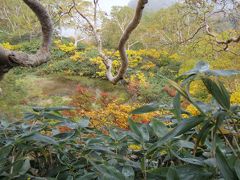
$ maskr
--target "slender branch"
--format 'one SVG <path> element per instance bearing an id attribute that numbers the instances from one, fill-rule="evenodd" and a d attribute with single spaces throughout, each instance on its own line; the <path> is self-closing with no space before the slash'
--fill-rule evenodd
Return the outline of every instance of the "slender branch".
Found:
<path id="1" fill-rule="evenodd" d="M 148 2 L 148 0 L 139 0 L 136 9 L 135 14 L 132 20 L 127 27 L 125 31 L 122 35 L 119 42 L 118 49 L 120 53 L 121 61 L 122 63 L 117 75 L 111 80 L 113 81 L 111 82 L 116 83 L 120 80 L 123 79 L 128 67 L 128 59 L 125 46 L 132 32 L 136 29 L 139 24 L 142 17 L 144 7 Z"/>
<path id="2" fill-rule="evenodd" d="M 124 74 L 125 76 L 128 66 L 128 58 L 126 52 L 126 44 L 132 32 L 136 29 L 139 24 L 142 17 L 143 11 L 145 6 L 148 2 L 148 0 L 138 0 L 138 4 L 133 18 L 127 27 L 124 31 L 119 41 L 118 47 L 119 53 L 120 51 L 121 62 L 121 66 L 116 76 L 113 75 L 112 70 L 112 60 L 103 52 L 102 41 L 101 37 L 97 29 L 97 8 L 99 1 L 100 0 L 93 0 L 94 8 L 94 15 L 93 24 L 90 20 L 90 19 L 77 9 L 76 3 L 75 0 L 72 0 L 73 3 L 76 11 L 88 24 L 90 27 L 93 33 L 98 47 L 98 51 L 100 56 L 103 60 L 103 62 L 106 67 L 106 75 L 108 80 L 114 84 L 118 84 L 116 83 L 123 79 L 124 79 Z"/>
<path id="3" fill-rule="evenodd" d="M 206 22 L 206 30 L 207 34 L 215 39 L 216 43 L 221 45 L 225 45 L 224 50 L 227 51 L 230 44 L 232 43 L 236 43 L 240 42 L 240 35 L 239 35 L 236 37 L 231 37 L 228 39 L 224 41 L 225 40 L 220 40 L 216 37 L 218 36 L 212 32 L 211 33 L 210 27 Z"/>

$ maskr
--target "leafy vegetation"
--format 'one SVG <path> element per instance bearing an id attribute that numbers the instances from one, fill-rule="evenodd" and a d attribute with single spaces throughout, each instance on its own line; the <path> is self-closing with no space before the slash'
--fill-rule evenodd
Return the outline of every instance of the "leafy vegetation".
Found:
<path id="1" fill-rule="evenodd" d="M 2 179 L 13 179 L 36 178 L 44 177 L 62 179 L 138 179 L 199 179 L 203 178 L 210 179 L 239 179 L 239 155 L 240 151 L 239 144 L 239 119 L 240 110 L 239 106 L 230 104 L 230 95 L 222 84 L 217 81 L 211 80 L 210 76 L 223 75 L 230 75 L 238 73 L 237 71 L 215 71 L 204 68 L 208 65 L 201 62 L 192 70 L 184 74 L 184 78 L 181 78 L 181 86 L 172 80 L 168 81 L 179 93 L 174 100 L 173 113 L 166 116 L 157 114 L 151 121 L 136 121 L 135 116 L 161 110 L 162 106 L 158 104 L 149 104 L 134 110 L 129 114 L 127 131 L 122 129 L 102 123 L 102 128 L 94 128 L 94 118 L 83 117 L 73 120 L 61 115 L 60 111 L 75 111 L 75 108 L 67 107 L 46 108 L 34 107 L 33 112 L 25 114 L 25 120 L 12 123 L 2 121 L 0 126 L 1 146 L 0 154 L 1 162 L 0 170 Z M 200 77 L 212 98 L 208 104 L 194 99 L 189 93 L 189 84 Z M 180 103 L 181 97 L 187 99 L 200 113 L 196 115 L 182 109 Z"/>
<path id="2" fill-rule="evenodd" d="M 113 76 L 117 75 L 123 59 L 119 41 L 134 15 L 134 1 L 130 1 L 129 6 L 112 7 L 111 12 L 103 13 L 101 1 L 69 0 L 39 0 L 53 20 L 54 29 L 49 61 L 36 68 L 11 67 L 17 65 L 14 52 L 5 58 L 5 49 L 7 54 L 11 51 L 20 51 L 30 54 L 35 54 L 41 45 L 40 34 L 40 24 L 35 16 L 22 0 L 1 0 L 0 23 L 0 179 L 21 179 L 94 180 L 115 180 L 134 179 L 153 180 L 162 179 L 170 180 L 201 179 L 234 180 L 240 179 L 240 101 L 239 24 L 240 2 L 224 0 L 219 1 L 187 0 L 176 4 L 174 0 L 164 1 L 153 7 L 155 0 L 149 1 L 137 29 L 132 33 L 125 45 L 127 58 L 129 63 L 123 78 L 116 86 L 109 82 L 106 73 L 110 68 Z M 5 69 L 6 63 L 13 69 Z"/>

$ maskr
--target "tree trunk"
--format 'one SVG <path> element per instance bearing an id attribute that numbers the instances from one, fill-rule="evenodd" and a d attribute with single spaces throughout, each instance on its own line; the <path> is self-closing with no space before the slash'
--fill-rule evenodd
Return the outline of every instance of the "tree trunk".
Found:
<path id="1" fill-rule="evenodd" d="M 48 61 L 49 59 L 50 53 L 49 48 L 51 44 L 52 34 L 53 31 L 51 19 L 48 13 L 44 7 L 40 4 L 38 0 L 23 0 L 28 7 L 32 9 L 32 10 L 38 18 L 39 22 L 41 23 L 43 38 L 42 44 L 38 51 L 34 54 L 28 54 L 23 52 L 17 51 L 13 51 L 5 49 L 2 47 L 0 47 L 0 79 L 2 78 L 5 73 L 15 66 L 38 66 Z"/>

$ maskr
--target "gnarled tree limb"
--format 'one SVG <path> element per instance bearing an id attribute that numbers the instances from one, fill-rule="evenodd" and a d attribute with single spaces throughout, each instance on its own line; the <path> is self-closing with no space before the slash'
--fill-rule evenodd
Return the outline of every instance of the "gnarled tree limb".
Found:
<path id="1" fill-rule="evenodd" d="M 15 66 L 38 66 L 48 61 L 50 54 L 49 48 L 51 44 L 52 35 L 53 29 L 51 19 L 48 13 L 44 7 L 40 4 L 38 0 L 23 0 L 26 5 L 34 12 L 38 19 L 41 24 L 43 37 L 42 45 L 36 53 L 37 54 L 28 54 L 23 52 L 7 50 L 2 47 L 0 47 L 0 78 L 9 70 Z"/>
<path id="2" fill-rule="evenodd" d="M 128 59 L 126 51 L 126 44 L 132 32 L 136 29 L 139 24 L 142 17 L 144 7 L 148 2 L 148 0 L 139 0 L 137 5 L 134 17 L 130 23 L 127 27 L 124 33 L 123 33 L 119 42 L 118 49 L 119 50 L 122 63 L 117 75 L 111 80 L 113 83 L 117 83 L 119 80 L 123 79 L 128 67 Z"/>
<path id="3" fill-rule="evenodd" d="M 98 47 L 98 51 L 101 58 L 102 58 L 107 70 L 106 71 L 106 75 L 108 80 L 114 84 L 115 84 L 121 80 L 124 79 L 128 66 L 128 59 L 126 51 L 126 44 L 132 32 L 136 29 L 139 24 L 142 17 L 143 11 L 145 6 L 148 2 L 148 0 L 138 0 L 138 3 L 136 9 L 135 14 L 133 18 L 127 27 L 124 31 L 121 37 L 118 45 L 118 49 L 120 53 L 121 61 L 121 66 L 119 70 L 118 71 L 117 75 L 114 76 L 112 72 L 112 60 L 105 54 L 103 50 L 102 41 L 101 37 L 97 28 L 97 7 L 99 0 L 93 0 L 94 7 L 94 11 L 93 18 L 94 16 L 93 24 L 90 20 L 90 19 L 77 9 L 76 3 L 75 0 L 72 0 L 76 11 L 88 24 L 90 27 L 95 38 L 96 43 Z"/>
<path id="4" fill-rule="evenodd" d="M 214 38 L 217 44 L 224 45 L 224 46 L 223 50 L 226 51 L 228 50 L 230 44 L 232 43 L 236 43 L 240 42 L 240 35 L 239 35 L 236 37 L 230 37 L 229 39 L 225 40 L 220 40 L 216 37 L 218 36 L 213 33 L 213 31 L 212 33 L 208 24 L 206 24 L 206 29 L 207 35 L 208 35 Z"/>

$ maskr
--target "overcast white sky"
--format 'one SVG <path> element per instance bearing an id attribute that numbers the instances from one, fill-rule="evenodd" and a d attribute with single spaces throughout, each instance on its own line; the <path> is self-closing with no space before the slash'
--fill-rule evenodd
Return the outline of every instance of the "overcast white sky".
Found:
<path id="1" fill-rule="evenodd" d="M 108 12 L 110 12 L 112 6 L 124 6 L 128 4 L 129 0 L 100 0 L 100 8 L 105 11 Z"/>

